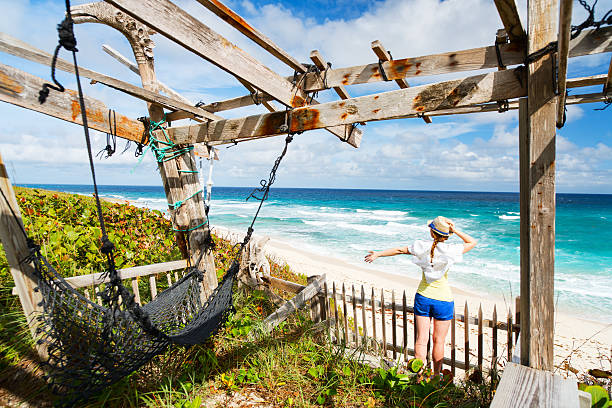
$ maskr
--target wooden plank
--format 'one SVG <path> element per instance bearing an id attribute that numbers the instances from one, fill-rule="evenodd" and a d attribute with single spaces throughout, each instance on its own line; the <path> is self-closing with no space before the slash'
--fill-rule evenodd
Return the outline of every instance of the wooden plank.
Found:
<path id="1" fill-rule="evenodd" d="M 453 309 L 453 317 L 451 323 L 451 362 L 450 360 L 451 372 L 454 378 L 455 375 L 456 365 L 456 322 L 455 313 Z"/>
<path id="2" fill-rule="evenodd" d="M 567 85 L 567 75 L 569 52 L 569 46 L 571 31 L 572 5 L 572 0 L 560 0 L 559 26 L 558 37 L 558 44 L 557 61 L 558 65 L 557 78 L 557 83 L 558 95 L 556 123 L 557 128 L 561 128 L 565 123 L 565 105 Z"/>
<path id="3" fill-rule="evenodd" d="M 76 91 L 66 89 L 64 93 L 50 92 L 45 104 L 40 104 L 38 100 L 38 94 L 43 85 L 47 81 L 12 67 L 0 63 L 0 100 L 73 123 L 82 125 L 80 106 Z M 112 127 L 108 120 L 109 108 L 102 102 L 89 97 L 84 97 L 89 128 L 103 132 L 109 132 Z M 116 120 L 116 133 L 118 137 L 138 142 L 142 140 L 144 128 L 142 123 L 117 113 L 115 116 Z"/>
<path id="4" fill-rule="evenodd" d="M 262 279 L 264 282 L 269 283 L 272 287 L 288 292 L 297 294 L 305 288 L 305 286 L 296 283 L 271 276 L 263 276 Z"/>
<path id="5" fill-rule="evenodd" d="M 218 120 L 222 118 L 190 105 L 133 85 L 79 66 L 79 74 L 83 76 L 132 96 L 151 103 L 156 103 L 172 110 L 182 110 L 190 113 L 198 117 L 205 118 L 211 120 Z M 10 36 L 4 33 L 0 33 L 0 51 L 8 53 L 31 61 L 50 66 L 52 62 L 53 56 L 26 43 Z M 60 70 L 72 73 L 74 72 L 74 65 L 60 58 L 56 59 L 56 68 Z M 51 94 L 57 91 L 52 90 Z"/>
<path id="6" fill-rule="evenodd" d="M 407 327 L 407 307 L 406 294 L 404 289 L 402 299 L 402 311 L 403 333 L 403 347 L 404 361 L 408 361 L 407 349 L 408 345 L 407 334 L 408 336 Z"/>
<path id="7" fill-rule="evenodd" d="M 109 55 L 136 74 L 140 76 L 140 73 L 137 65 L 124 56 L 116 50 L 106 44 L 102 44 L 102 49 Z M 170 97 L 177 100 L 185 103 L 191 106 L 194 104 L 164 83 L 163 83 L 158 78 L 156 82 L 159 90 L 166 93 Z M 187 112 L 181 111 L 173 113 L 185 113 Z M 192 118 L 195 115 L 191 115 Z"/>
<path id="8" fill-rule="evenodd" d="M 338 312 L 338 306 L 337 299 L 335 282 L 333 282 L 332 287 L 333 292 L 334 312 L 335 329 L 336 337 L 336 343 L 340 343 L 339 319 Z"/>
<path id="9" fill-rule="evenodd" d="M 511 43 L 513 43 L 524 50 L 526 45 L 526 41 L 527 37 L 520 20 L 516 4 L 514 0 L 495 0 L 495 4 L 506 32 Z"/>
<path id="10" fill-rule="evenodd" d="M 495 47 L 490 46 L 450 52 L 413 58 L 398 59 L 381 63 L 387 76 L 391 80 L 476 70 L 497 68 L 498 64 Z M 327 72 L 326 82 L 327 88 L 317 74 L 307 74 L 305 90 L 308 92 L 321 90 L 340 85 L 352 85 L 384 81 L 379 72 L 378 62 L 370 64 L 343 68 L 335 68 Z M 612 27 L 603 27 L 599 30 L 586 30 L 570 42 L 570 58 L 612 51 Z M 524 49 L 519 49 L 512 43 L 499 45 L 503 63 L 507 66 L 524 64 Z"/>
<path id="11" fill-rule="evenodd" d="M 107 0 L 107 1 L 164 36 L 233 75 L 248 82 L 257 88 L 270 95 L 280 102 L 291 107 L 304 106 L 305 98 L 297 92 L 289 81 L 280 76 L 198 20 L 174 4 L 169 1 L 149 0 Z"/>
<path id="12" fill-rule="evenodd" d="M 521 70 L 506 70 L 476 76 L 371 95 L 295 109 L 289 112 L 278 112 L 187 126 L 175 127 L 168 130 L 170 136 L 176 143 L 193 143 L 235 139 L 285 133 L 282 129 L 287 115 L 291 116 L 291 132 L 298 132 L 332 126 L 371 121 L 391 119 L 419 113 L 508 99 L 524 96 L 526 92 L 525 80 L 521 81 Z"/>
<path id="13" fill-rule="evenodd" d="M 601 85 L 605 84 L 608 76 L 605 74 L 583 77 L 567 79 L 567 88 L 586 87 L 586 86 Z"/>
<path id="14" fill-rule="evenodd" d="M 396 306 L 395 297 L 395 293 L 393 289 L 392 291 L 392 333 L 393 355 L 393 359 L 396 360 L 397 358 L 397 319 L 395 310 Z"/>
<path id="15" fill-rule="evenodd" d="M 523 326 L 521 340 L 521 363 L 537 369 L 552 370 L 554 353 L 554 258 L 555 236 L 555 138 L 556 98 L 553 85 L 554 61 L 551 54 L 547 54 L 528 65 L 528 100 L 519 102 L 527 112 L 519 114 L 520 175 L 521 249 L 521 318 Z M 543 0 L 528 3 L 528 54 L 533 53 L 557 39 L 557 24 L 558 0 Z"/>
<path id="16" fill-rule="evenodd" d="M 377 324 L 376 323 L 376 305 L 375 292 L 373 287 L 372 286 L 371 291 L 370 303 L 371 309 L 372 324 L 373 340 L 373 345 L 375 350 L 377 351 L 378 349 L 377 331 L 376 328 Z"/>
<path id="17" fill-rule="evenodd" d="M 172 285 L 171 274 L 169 273 L 166 274 L 167 281 L 169 288 Z"/>
<path id="18" fill-rule="evenodd" d="M 348 327 L 348 317 L 346 297 L 346 292 L 345 285 L 343 282 L 342 287 L 342 297 L 343 313 L 343 317 L 344 339 L 344 344 L 348 344 L 349 342 Z"/>
<path id="19" fill-rule="evenodd" d="M 357 311 L 355 289 L 354 285 L 352 285 L 352 303 L 353 315 L 354 323 L 353 321 L 354 338 L 355 346 L 359 346 L 359 332 L 358 328 Z"/>
<path id="20" fill-rule="evenodd" d="M 367 348 L 368 343 L 367 340 L 368 337 L 366 313 L 365 293 L 363 285 L 361 285 L 361 298 L 362 312 L 363 334 L 363 339 L 362 341 L 364 348 Z"/>
<path id="21" fill-rule="evenodd" d="M 323 287 L 324 293 L 325 294 L 319 295 L 321 300 L 321 319 L 324 321 L 328 321 L 331 316 L 330 312 L 329 311 L 329 304 L 327 295 L 328 291 L 327 279 L 323 282 Z"/>
<path id="22" fill-rule="evenodd" d="M 383 352 L 386 358 L 387 355 L 387 351 L 386 332 L 385 313 L 384 300 L 384 291 L 385 290 L 381 289 L 381 310 L 382 332 Z"/>
<path id="23" fill-rule="evenodd" d="M 280 47 L 259 31 L 252 26 L 238 14 L 217 0 L 198 0 L 198 2 L 207 8 L 226 22 L 274 56 L 296 71 L 302 73 L 306 72 L 306 68 L 299 62 Z"/>
<path id="24" fill-rule="evenodd" d="M 606 79 L 606 80 L 603 91 L 604 94 L 608 94 L 612 93 L 612 59 L 611 57 L 608 73 Z"/>
<path id="25" fill-rule="evenodd" d="M 470 359 L 470 355 L 469 334 L 469 324 L 466 320 L 466 322 L 464 322 L 464 361 L 468 364 Z M 469 316 L 468 305 L 466 300 L 464 308 L 464 316 Z"/>
<path id="26" fill-rule="evenodd" d="M 157 296 L 157 290 L 156 279 L 156 275 L 151 275 L 149 278 L 150 290 L 151 296 L 151 300 L 155 299 Z"/>
<path id="27" fill-rule="evenodd" d="M 36 329 L 38 324 L 37 315 L 44 310 L 38 305 L 42 300 L 41 292 L 34 290 L 38 287 L 34 268 L 31 262 L 27 263 L 21 261 L 30 255 L 26 237 L 22 231 L 23 223 L 19 206 L 10 180 L 0 154 L 0 188 L 4 196 L 0 198 L 0 240 L 5 253 L 7 263 L 16 288 L 17 293 L 33 339 L 37 339 Z M 47 357 L 45 345 L 37 345 L 37 350 L 40 357 Z"/>
<path id="28" fill-rule="evenodd" d="M 512 361 L 513 342 L 512 339 L 512 332 L 508 331 L 507 334 L 507 355 L 508 361 Z M 508 312 L 507 323 L 508 325 L 512 325 L 512 314 L 510 308 Z"/>
<path id="29" fill-rule="evenodd" d="M 317 67 L 318 68 L 323 71 L 328 69 L 327 63 L 321 54 L 318 50 L 313 50 L 310 54 L 310 58 Z M 341 99 L 349 99 L 350 96 L 344 85 L 339 85 L 332 88 L 337 94 Z"/>
<path id="30" fill-rule="evenodd" d="M 135 278 L 131 280 L 131 285 L 132 289 L 135 299 L 134 299 L 137 304 L 141 305 L 140 293 L 139 291 L 138 278 Z"/>
<path id="31" fill-rule="evenodd" d="M 505 368 L 490 408 L 531 407 L 547 407 L 574 408 L 579 406 L 577 384 L 575 379 L 563 378 L 546 371 L 537 370 L 509 362 Z"/>
<path id="32" fill-rule="evenodd" d="M 482 373 L 483 359 L 483 336 L 482 313 L 482 307 L 480 303 L 478 313 L 478 321 L 479 319 L 478 328 L 478 368 Z"/>
<path id="33" fill-rule="evenodd" d="M 271 332 L 276 326 L 289 317 L 289 315 L 305 306 L 306 302 L 322 291 L 323 283 L 326 279 L 326 275 L 324 274 L 319 276 L 310 283 L 299 293 L 296 296 L 289 300 L 264 320 L 263 325 L 263 331 L 267 333 Z"/>
<path id="34" fill-rule="evenodd" d="M 315 323 L 320 323 L 321 321 L 321 314 L 320 312 L 321 308 L 318 296 L 314 296 L 310 301 L 310 310 L 311 320 Z M 314 275 L 312 276 L 307 277 L 307 283 L 309 284 L 318 278 L 319 277 Z"/>
<path id="35" fill-rule="evenodd" d="M 166 262 L 134 267 L 126 268 L 118 270 L 119 277 L 123 280 L 147 276 L 179 269 L 183 269 L 187 267 L 187 260 L 181 260 Z M 84 275 L 66 278 L 65 279 L 73 288 L 78 288 L 110 282 L 110 280 L 107 276 L 103 278 L 106 273 L 93 273 L 95 274 Z"/>
<path id="36" fill-rule="evenodd" d="M 497 321 L 497 317 L 496 304 L 494 307 L 492 317 L 493 322 L 492 335 L 492 355 L 491 364 L 492 368 L 497 367 L 498 345 L 498 334 Z"/>
<path id="37" fill-rule="evenodd" d="M 518 326 L 520 329 L 520 296 L 515 297 L 515 317 L 514 324 Z M 514 330 L 515 336 L 515 344 L 518 340 L 518 336 L 519 338 L 520 331 L 516 330 Z"/>

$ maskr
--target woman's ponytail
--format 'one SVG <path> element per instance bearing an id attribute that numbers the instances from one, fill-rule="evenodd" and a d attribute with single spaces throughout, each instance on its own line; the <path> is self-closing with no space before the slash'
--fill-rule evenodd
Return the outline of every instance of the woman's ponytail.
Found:
<path id="1" fill-rule="evenodd" d="M 434 240 L 431 247 L 430 254 L 430 262 L 433 262 L 434 252 L 436 247 L 439 242 L 443 242 L 447 240 L 448 238 L 449 237 L 442 236 L 432 231 L 434 238 Z"/>

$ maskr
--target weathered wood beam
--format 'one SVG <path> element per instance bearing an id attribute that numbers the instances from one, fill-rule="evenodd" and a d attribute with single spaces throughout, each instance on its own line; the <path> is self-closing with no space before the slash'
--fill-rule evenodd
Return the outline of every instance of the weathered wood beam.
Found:
<path id="1" fill-rule="evenodd" d="M 323 71 L 329 68 L 326 61 L 318 50 L 313 50 L 310 54 L 310 58 L 319 70 Z M 349 99 L 350 96 L 344 85 L 339 85 L 332 88 L 341 99 Z"/>
<path id="2" fill-rule="evenodd" d="M 64 92 L 50 92 L 44 105 L 39 103 L 38 96 L 43 84 L 49 82 L 42 79 L 12 67 L 0 63 L 0 101 L 6 102 L 42 113 L 73 123 L 82 125 L 81 112 L 77 92 L 69 89 Z M 104 132 L 114 130 L 115 122 L 109 124 L 109 109 L 103 102 L 85 96 L 85 104 L 89 128 Z M 138 142 L 142 141 L 144 129 L 143 123 L 120 114 L 116 112 L 116 133 L 118 137 Z"/>
<path id="3" fill-rule="evenodd" d="M 311 299 L 323 290 L 325 279 L 326 281 L 326 275 L 324 274 L 319 276 L 310 283 L 293 298 L 288 301 L 264 320 L 262 329 L 264 333 L 269 333 L 279 324 L 290 316 L 294 312 L 305 306 L 306 302 Z"/>
<path id="4" fill-rule="evenodd" d="M 585 87 L 590 86 L 598 85 L 602 85 L 606 83 L 607 75 L 605 74 L 583 77 L 567 79 L 567 88 Z"/>
<path id="5" fill-rule="evenodd" d="M 612 94 L 612 58 L 611 58 L 608 72 L 604 86 L 603 90 L 604 94 Z"/>
<path id="6" fill-rule="evenodd" d="M 554 260 L 555 238 L 555 142 L 556 132 L 555 125 L 557 100 L 552 78 L 554 72 L 553 55 L 547 54 L 528 65 L 528 99 L 520 99 L 519 118 L 520 193 L 520 238 L 521 277 L 520 281 L 521 323 L 521 364 L 537 369 L 549 371 L 553 369 L 554 327 Z M 557 26 L 558 0 L 528 1 L 528 54 L 534 53 L 557 39 L 558 30 Z"/>
<path id="7" fill-rule="evenodd" d="M 137 65 L 124 56 L 116 50 L 109 46 L 103 43 L 102 48 L 106 53 L 138 75 L 140 75 Z M 174 90 L 164 83 L 157 79 L 157 84 L 160 91 L 165 92 L 168 96 L 192 106 L 193 103 Z"/>
<path id="8" fill-rule="evenodd" d="M 558 52 L 557 56 L 558 62 L 558 72 L 557 76 L 558 96 L 556 123 L 557 128 L 563 127 L 565 120 L 565 106 L 567 83 L 567 73 L 569 53 L 569 47 L 571 31 L 572 5 L 572 0 L 560 0 L 559 24 L 558 39 Z"/>
<path id="9" fill-rule="evenodd" d="M 381 63 L 388 79 L 392 80 L 474 70 L 497 68 L 498 63 L 494 46 L 450 52 L 413 58 L 398 59 Z M 328 69 L 326 80 L 327 87 L 325 87 L 321 78 L 326 77 L 324 72 L 320 76 L 313 73 L 308 73 L 305 82 L 305 92 L 318 91 L 340 85 L 352 85 L 384 81 L 379 71 L 378 62 L 372 64 L 342 68 Z M 612 27 L 606 27 L 599 30 L 586 30 L 570 42 L 569 58 L 606 52 L 612 52 Z M 518 48 L 514 43 L 499 45 L 504 65 L 509 66 L 523 64 L 524 60 L 524 50 Z"/>
<path id="10" fill-rule="evenodd" d="M 169 136 L 179 143 L 190 143 L 227 140 L 277 134 L 282 134 L 281 127 L 285 122 L 287 114 L 291 115 L 291 131 L 296 132 L 316 129 L 324 127 L 404 117 L 411 114 L 424 113 L 440 109 L 446 109 L 520 97 L 526 95 L 526 83 L 522 70 L 518 68 L 454 80 L 393 91 L 295 109 L 289 112 L 278 112 L 188 126 L 177 127 L 169 129 Z"/>
<path id="11" fill-rule="evenodd" d="M 305 100 L 289 81 L 274 72 L 182 9 L 169 1 L 151 0 L 106 0 L 129 15 L 185 48 L 235 76 L 244 80 L 288 106 L 293 107 L 305 105 Z"/>
<path id="12" fill-rule="evenodd" d="M 385 48 L 379 40 L 376 40 L 371 43 L 371 47 L 375 54 L 376 54 L 380 61 L 386 62 L 392 60 L 391 55 Z M 395 81 L 399 86 L 400 88 L 404 89 L 409 88 L 410 85 L 408 83 L 405 79 L 396 79 Z M 431 117 L 422 116 L 423 121 L 426 123 L 432 123 Z"/>
<path id="13" fill-rule="evenodd" d="M 301 73 L 305 73 L 307 69 L 298 61 L 262 33 L 253 27 L 244 19 L 234 11 L 229 8 L 218 0 L 197 0 L 197 1 L 247 37 L 259 45 L 274 56 L 296 71 Z"/>
<path id="14" fill-rule="evenodd" d="M 14 281 L 16 290 L 33 339 L 39 338 L 36 332 L 38 322 L 37 317 L 44 310 L 39 304 L 42 300 L 41 291 L 35 291 L 38 285 L 35 271 L 32 262 L 22 262 L 31 254 L 23 230 L 23 222 L 12 184 L 9 178 L 1 156 L 0 157 L 0 188 L 4 197 L 0 199 L 0 238 L 11 275 Z M 44 360 L 47 356 L 46 345 L 36 345 L 39 356 Z M 0 97 L 4 92 L 4 87 L 0 87 Z"/>
<path id="15" fill-rule="evenodd" d="M 211 120 L 217 120 L 221 119 L 220 117 L 182 102 L 160 95 L 156 93 L 133 85 L 107 76 L 79 66 L 79 74 L 92 80 L 151 103 L 155 103 L 173 110 L 182 110 L 190 113 L 198 117 L 205 118 Z M 28 44 L 4 33 L 0 33 L 0 51 L 22 58 L 45 65 L 50 66 L 53 58 L 52 55 L 35 48 Z M 56 68 L 70 73 L 74 73 L 74 66 L 70 63 L 58 57 L 56 63 Z"/>
<path id="16" fill-rule="evenodd" d="M 514 0 L 495 0 L 495 4 L 506 32 L 511 43 L 515 44 L 520 47 L 524 51 L 526 43 L 526 34 L 521 23 L 516 4 Z"/>

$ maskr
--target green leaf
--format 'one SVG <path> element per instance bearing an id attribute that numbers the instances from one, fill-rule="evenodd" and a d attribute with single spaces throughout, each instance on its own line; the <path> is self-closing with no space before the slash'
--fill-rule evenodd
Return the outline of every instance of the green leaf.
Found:
<path id="1" fill-rule="evenodd" d="M 598 385 L 592 385 L 587 387 L 583 390 L 591 394 L 591 403 L 593 408 L 606 408 L 609 404 L 610 400 L 607 391 L 602 387 Z"/>

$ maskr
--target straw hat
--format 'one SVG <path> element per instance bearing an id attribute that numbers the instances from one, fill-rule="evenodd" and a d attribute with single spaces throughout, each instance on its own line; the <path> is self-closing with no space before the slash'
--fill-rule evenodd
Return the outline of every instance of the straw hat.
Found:
<path id="1" fill-rule="evenodd" d="M 450 224 L 453 222 L 447 218 L 442 216 L 438 216 L 428 224 L 429 228 L 430 228 L 436 233 L 442 236 L 448 237 L 450 234 Z"/>

